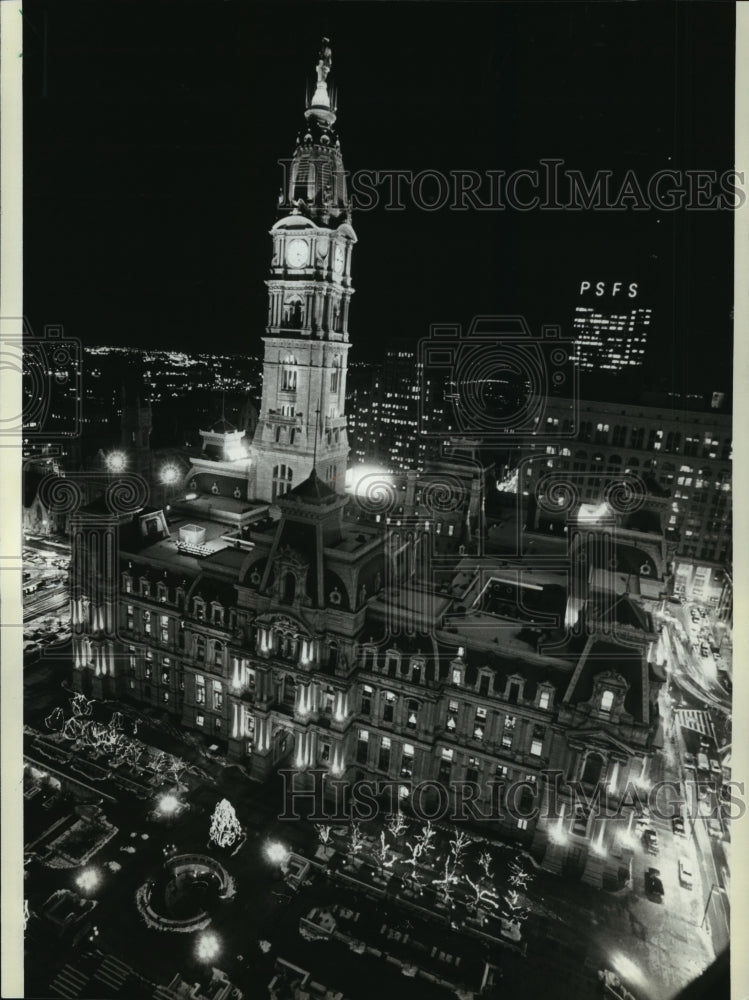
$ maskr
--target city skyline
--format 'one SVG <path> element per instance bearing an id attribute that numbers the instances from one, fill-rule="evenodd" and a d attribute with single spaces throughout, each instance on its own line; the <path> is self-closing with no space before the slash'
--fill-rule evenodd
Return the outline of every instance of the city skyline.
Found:
<path id="1" fill-rule="evenodd" d="M 55 320 L 84 341 L 197 348 L 208 335 L 227 353 L 258 353 L 265 322 L 264 271 L 275 197 L 284 180 L 280 160 L 289 158 L 305 95 L 292 66 L 310 83 L 302 55 L 321 33 L 312 29 L 284 50 L 285 73 L 276 73 L 279 13 L 264 8 L 262 17 L 226 3 L 197 40 L 198 3 L 177 27 L 158 3 L 149 10 L 149 40 L 140 79 L 127 73 L 128 52 L 140 23 L 115 5 L 74 33 L 49 10 L 47 72 L 34 30 L 27 31 L 26 232 L 27 312 L 33 328 Z M 701 89 L 692 58 L 731 38 L 731 12 L 720 8 L 706 25 L 701 7 L 652 8 L 635 18 L 622 6 L 558 9 L 543 20 L 526 8 L 489 8 L 474 15 L 488 30 L 448 28 L 448 17 L 438 9 L 423 23 L 415 6 L 399 5 L 400 24 L 385 32 L 392 87 L 372 88 L 380 70 L 377 55 L 358 53 L 352 14 L 338 7 L 334 24 L 324 25 L 338 47 L 333 76 L 341 101 L 339 120 L 344 156 L 355 179 L 368 171 L 438 172 L 454 185 L 454 172 L 480 174 L 479 201 L 491 200 L 491 173 L 536 170 L 544 179 L 554 158 L 592 184 L 597 170 L 609 170 L 618 192 L 630 168 L 644 189 L 655 170 L 725 170 L 731 167 L 732 68 Z M 649 378 L 678 390 L 727 391 L 730 380 L 732 219 L 729 211 L 486 211 L 419 208 L 412 184 L 405 183 L 404 211 L 384 208 L 395 180 L 381 174 L 377 207 L 358 210 L 359 227 L 366 236 L 352 274 L 359 290 L 352 304 L 353 358 L 377 359 L 382 327 L 413 340 L 428 336 L 431 322 L 468 322 L 477 313 L 523 313 L 533 328 L 550 321 L 569 327 L 580 279 L 648 273 L 655 318 Z M 657 55 L 639 60 L 636 78 L 623 73 L 646 17 Z M 24 12 L 37 31 L 48 8 L 40 2 Z M 554 30 L 569 42 L 550 53 L 543 42 Z M 699 356 L 698 345 L 707 334 L 715 347 L 708 360 Z M 675 116 L 674 85 L 691 114 Z M 726 100 L 706 108 L 707 95 L 719 88 Z M 564 80 L 552 104 L 546 100 L 552 80 Z M 46 235 L 51 224 L 60 232 L 66 251 Z M 437 182 L 431 179 L 420 191 L 433 202 Z M 101 87 L 83 89 L 93 72 L 101 77 Z M 45 174 L 48 156 L 57 164 L 52 179 Z M 113 232 L 105 255 L 93 250 Z M 529 188 L 519 183 L 517 197 L 529 198 Z M 389 300 L 399 303 L 395 320 L 389 313 Z M 617 108 L 612 118 L 601 115 L 603 106 Z M 378 10 L 383 25 L 394 15 Z"/>

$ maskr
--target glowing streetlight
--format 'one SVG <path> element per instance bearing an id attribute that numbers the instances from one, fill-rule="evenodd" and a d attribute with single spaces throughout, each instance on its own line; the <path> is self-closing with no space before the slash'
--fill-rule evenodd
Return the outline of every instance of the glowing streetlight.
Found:
<path id="1" fill-rule="evenodd" d="M 88 868 L 81 872 L 76 879 L 76 886 L 85 892 L 90 892 L 96 889 L 101 880 L 99 872 L 93 868 Z"/>
<path id="2" fill-rule="evenodd" d="M 180 470 L 175 464 L 167 464 L 160 470 L 160 478 L 163 485 L 173 485 L 177 483 L 180 477 Z"/>
<path id="3" fill-rule="evenodd" d="M 113 451 L 108 454 L 105 460 L 108 471 L 115 473 L 123 472 L 127 464 L 127 457 L 122 451 Z"/>
<path id="4" fill-rule="evenodd" d="M 198 938 L 196 948 L 196 955 L 199 960 L 208 962 L 216 958 L 221 950 L 220 942 L 216 934 L 209 932 L 203 934 Z"/>
<path id="5" fill-rule="evenodd" d="M 157 812 L 164 816 L 173 816 L 179 810 L 181 803 L 177 796 L 172 793 L 166 793 L 159 798 L 157 802 Z"/>
<path id="6" fill-rule="evenodd" d="M 284 844 L 276 841 L 267 841 L 264 847 L 264 853 L 267 860 L 274 864 L 278 864 L 284 870 L 290 858 L 290 852 Z"/>

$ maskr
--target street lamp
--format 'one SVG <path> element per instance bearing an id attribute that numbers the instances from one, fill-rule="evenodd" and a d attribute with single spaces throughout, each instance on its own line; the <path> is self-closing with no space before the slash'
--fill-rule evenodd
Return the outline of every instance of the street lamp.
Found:
<path id="1" fill-rule="evenodd" d="M 105 461 L 108 471 L 112 473 L 119 473 L 125 470 L 127 463 L 127 458 L 124 452 L 120 451 L 111 451 L 106 457 Z"/>
<path id="2" fill-rule="evenodd" d="M 266 859 L 272 863 L 280 866 L 282 871 L 285 871 L 290 857 L 290 852 L 284 844 L 276 841 L 267 841 L 264 846 L 264 852 Z"/>
<path id="3" fill-rule="evenodd" d="M 77 887 L 85 892 L 92 892 L 99 884 L 101 879 L 98 871 L 93 868 L 83 869 L 76 879 L 76 883 Z"/>
<path id="4" fill-rule="evenodd" d="M 172 464 L 168 464 L 163 466 L 160 472 L 160 478 L 162 483 L 167 486 L 174 485 L 179 479 L 180 475 L 180 471 L 176 465 Z"/>
<path id="5" fill-rule="evenodd" d="M 211 932 L 202 934 L 198 939 L 196 946 L 196 955 L 199 960 L 209 962 L 216 958 L 221 949 L 219 940 L 216 934 Z"/>
<path id="6" fill-rule="evenodd" d="M 179 810 L 181 803 L 177 796 L 172 793 L 166 793 L 159 798 L 157 802 L 157 812 L 161 815 L 167 817 L 171 817 Z"/>

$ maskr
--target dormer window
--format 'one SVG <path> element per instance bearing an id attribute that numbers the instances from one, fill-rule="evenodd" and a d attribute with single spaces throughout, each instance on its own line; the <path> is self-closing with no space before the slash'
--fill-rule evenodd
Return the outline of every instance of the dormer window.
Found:
<path id="1" fill-rule="evenodd" d="M 201 598 L 195 598 L 194 603 L 194 614 L 197 620 L 202 621 L 205 619 L 205 605 Z"/>
<path id="2" fill-rule="evenodd" d="M 462 682 L 462 670 L 459 668 L 452 668 L 452 683 L 455 685 L 460 685 Z"/>
<path id="3" fill-rule="evenodd" d="M 123 585 L 125 593 L 132 593 L 132 578 L 128 575 L 126 573 L 123 577 Z"/>
<path id="4" fill-rule="evenodd" d="M 223 624 L 223 609 L 221 605 L 215 602 L 211 605 L 212 611 L 212 622 L 215 624 Z"/>
<path id="5" fill-rule="evenodd" d="M 551 700 L 551 692 L 548 690 L 542 690 L 539 695 L 539 700 L 538 705 L 539 709 L 543 710 L 547 710 L 550 708 Z"/>
<path id="6" fill-rule="evenodd" d="M 157 599 L 162 603 L 166 603 L 168 594 L 166 585 L 160 581 L 157 585 Z"/>
<path id="7" fill-rule="evenodd" d="M 141 591 L 141 595 L 145 597 L 150 597 L 150 584 L 146 579 L 141 579 L 140 583 Z"/>
<path id="8" fill-rule="evenodd" d="M 614 697 L 614 692 L 610 690 L 606 690 L 601 694 L 600 708 L 601 712 L 608 714 L 610 713 L 613 707 Z"/>

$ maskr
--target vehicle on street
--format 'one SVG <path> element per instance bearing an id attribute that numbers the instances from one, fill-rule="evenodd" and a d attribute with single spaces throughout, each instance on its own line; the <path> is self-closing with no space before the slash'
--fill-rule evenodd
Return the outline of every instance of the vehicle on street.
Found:
<path id="1" fill-rule="evenodd" d="M 723 839 L 723 830 L 719 819 L 715 817 L 711 817 L 708 821 L 707 825 L 709 834 L 717 839 Z"/>
<path id="2" fill-rule="evenodd" d="M 645 887 L 647 895 L 655 901 L 659 902 L 663 900 L 664 890 L 662 882 L 660 878 L 660 870 L 652 867 L 647 869 L 645 876 Z"/>
<path id="3" fill-rule="evenodd" d="M 678 863 L 679 882 L 684 888 L 692 890 L 693 885 L 693 878 L 691 864 L 685 857 L 680 857 Z"/>
<path id="4" fill-rule="evenodd" d="M 686 835 L 685 826 L 683 818 L 680 814 L 672 818 L 672 831 L 676 836 L 685 837 Z"/>
<path id="5" fill-rule="evenodd" d="M 656 830 L 653 828 L 647 828 L 644 832 L 642 837 L 644 846 L 646 851 L 651 854 L 658 854 L 658 838 Z"/>

